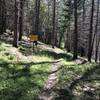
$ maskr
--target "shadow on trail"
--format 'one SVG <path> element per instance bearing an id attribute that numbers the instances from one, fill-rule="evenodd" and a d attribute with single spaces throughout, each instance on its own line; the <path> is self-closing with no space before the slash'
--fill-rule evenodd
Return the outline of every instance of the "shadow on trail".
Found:
<path id="1" fill-rule="evenodd" d="M 1 68 L 5 68 L 7 71 L 11 73 L 14 72 L 14 75 L 9 77 L 11 78 L 15 78 L 25 76 L 31 76 L 31 75 L 30 73 L 29 75 L 30 67 L 31 67 L 35 65 L 39 65 L 48 64 L 57 63 L 53 61 L 49 62 L 51 61 L 43 62 L 36 62 L 38 63 L 31 62 L 24 63 L 26 62 L 11 63 L 7 62 L 3 61 L 5 62 L 0 61 L 0 66 Z M 61 69 L 63 68 L 61 66 L 58 70 L 51 72 L 47 72 L 39 70 L 37 71 L 39 72 L 35 72 L 31 74 L 33 75 L 34 75 L 38 74 L 41 75 L 42 74 L 46 75 L 54 73 L 60 70 Z M 19 70 L 15 70 L 15 68 L 17 66 L 23 66 L 23 68 Z M 13 66 L 16 66 L 14 67 L 10 68 L 9 66 L 12 64 Z"/>
<path id="2" fill-rule="evenodd" d="M 32 47 L 30 48 L 22 47 L 21 46 L 20 51 L 23 55 L 31 55 L 35 56 L 33 55 L 42 56 L 40 55 L 44 56 L 42 55 L 51 57 L 55 59 L 61 59 L 62 58 L 68 61 L 71 61 L 72 60 L 72 56 L 67 54 L 68 53 L 57 53 L 51 50 L 52 51 L 46 50 L 42 50 L 39 48 L 38 47 L 36 51 L 32 51 Z"/>
<path id="3" fill-rule="evenodd" d="M 35 63 L 23 63 L 23 62 L 18 63 L 14 64 L 16 63 L 11 63 L 1 60 L 0 61 L 0 100 L 28 100 L 37 100 L 38 96 L 38 94 L 43 87 L 43 82 L 47 79 L 45 79 L 49 74 L 49 72 L 47 71 L 42 70 L 38 68 L 35 69 L 37 70 L 31 71 L 33 69 L 30 69 L 31 67 L 32 66 L 40 64 L 42 65 L 40 66 L 44 66 L 41 64 L 45 64 L 47 62 Z"/>
<path id="4" fill-rule="evenodd" d="M 6 37 L 2 37 L 4 38 L 0 38 L 0 42 L 3 42 L 8 44 L 12 44 L 13 42 L 12 41 L 13 39 Z"/>
<path id="5" fill-rule="evenodd" d="M 69 87 L 72 91 L 73 90 L 77 84 L 81 81 L 89 81 L 90 82 L 96 80 L 100 80 L 100 66 L 98 65 L 93 66 L 90 70 L 89 68 L 83 75 L 79 77 L 74 80 L 73 81 Z"/>
<path id="6" fill-rule="evenodd" d="M 42 56 L 40 55 L 44 56 L 42 55 L 46 56 L 46 55 L 51 57 L 55 59 L 59 59 L 62 58 L 68 61 L 71 61 L 72 60 L 72 56 L 66 53 L 61 52 L 63 53 L 60 52 L 58 53 L 52 50 L 54 49 L 50 48 L 50 50 L 48 49 L 43 49 L 41 45 L 42 45 L 44 44 L 39 44 L 39 48 L 38 46 L 34 48 L 37 50 L 32 50 L 32 43 L 29 45 L 27 45 L 23 44 L 25 45 L 20 44 L 20 48 L 19 51 L 24 55 L 28 55 L 26 56 L 30 55 L 34 55 L 32 56 L 37 55 Z M 46 47 L 45 46 L 45 48 L 46 48 Z M 47 46 L 47 48 L 48 48 L 48 47 Z"/>
<path id="7" fill-rule="evenodd" d="M 56 94 L 57 92 L 57 97 L 55 97 L 55 100 L 78 100 L 74 98 L 76 98 L 76 97 L 74 93 L 72 92 L 75 90 L 77 90 L 78 91 L 76 87 L 79 86 L 82 88 L 83 87 L 87 85 L 85 84 L 91 84 L 93 88 L 93 86 L 92 82 L 98 82 L 96 83 L 100 82 L 100 65 L 95 65 L 94 67 L 93 65 L 91 69 L 87 69 L 84 73 L 84 74 L 79 77 L 80 76 L 70 79 L 72 81 L 69 86 L 63 87 L 59 89 L 55 89 Z M 80 100 L 100 100 L 95 98 L 98 97 L 96 96 L 100 97 L 99 94 L 100 96 L 99 92 L 100 94 L 100 87 L 96 87 L 99 89 L 94 88 L 94 91 L 90 90 L 85 90 L 87 91 L 82 90 L 82 95 L 85 95 L 80 97 L 82 99 L 77 99 Z M 65 83 L 68 84 L 70 83 L 66 81 Z M 75 69 L 71 69 L 71 71 L 73 70 Z M 84 98 L 86 99 L 83 99 Z"/>
<path id="8" fill-rule="evenodd" d="M 38 55 L 47 55 L 55 59 L 61 59 L 62 58 L 68 61 L 71 61 L 72 59 L 72 57 L 66 53 L 57 53 L 53 51 L 47 51 L 43 50 L 45 51 L 38 52 Z"/>

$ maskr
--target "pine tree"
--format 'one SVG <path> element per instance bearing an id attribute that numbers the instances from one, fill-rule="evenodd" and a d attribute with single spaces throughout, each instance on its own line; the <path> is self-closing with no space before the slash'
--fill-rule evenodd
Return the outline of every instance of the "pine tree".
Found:
<path id="1" fill-rule="evenodd" d="M 19 3 L 20 1 L 20 10 L 19 14 L 20 12 L 19 17 L 19 41 L 23 40 L 22 39 L 23 31 L 23 10 L 24 4 L 24 0 L 20 0 Z"/>
<path id="2" fill-rule="evenodd" d="M 15 8 L 15 19 L 14 24 L 15 28 L 14 26 L 14 32 L 13 45 L 14 47 L 18 47 L 18 2 L 19 1 L 15 0 L 15 6 L 14 4 Z"/>
<path id="3" fill-rule="evenodd" d="M 90 29 L 89 38 L 89 42 L 88 47 L 89 45 L 88 50 L 88 61 L 90 61 L 91 63 L 92 51 L 93 47 L 92 49 L 92 44 L 93 32 L 93 23 L 94 11 L 94 0 L 92 0 L 91 15 L 90 24 Z"/>
<path id="4" fill-rule="evenodd" d="M 67 51 L 70 51 L 70 42 L 69 44 L 70 38 L 70 26 L 72 13 L 71 0 L 63 0 L 63 5 L 62 12 L 60 20 L 60 31 L 59 44 L 59 48 L 61 45 L 62 40 L 64 37 L 65 35 L 65 49 L 66 47 Z"/>

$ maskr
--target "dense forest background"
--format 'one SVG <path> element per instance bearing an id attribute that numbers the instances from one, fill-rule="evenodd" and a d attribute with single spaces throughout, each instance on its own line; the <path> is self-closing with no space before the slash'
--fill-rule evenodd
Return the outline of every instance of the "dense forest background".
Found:
<path id="1" fill-rule="evenodd" d="M 100 100 L 100 0 L 0 0 L 0 100 Z"/>

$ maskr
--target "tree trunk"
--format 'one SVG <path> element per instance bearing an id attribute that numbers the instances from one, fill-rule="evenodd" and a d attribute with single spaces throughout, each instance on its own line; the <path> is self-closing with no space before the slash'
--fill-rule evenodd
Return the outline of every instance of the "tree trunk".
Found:
<path id="1" fill-rule="evenodd" d="M 100 1 L 98 0 L 97 1 L 97 12 L 96 21 L 95 30 L 95 34 L 94 39 L 96 36 L 96 39 L 95 50 L 96 48 L 95 53 L 95 62 L 97 62 L 98 56 L 99 43 L 99 41 L 98 36 L 99 38 L 98 33 L 98 26 L 99 14 L 99 7 L 100 9 L 99 5 Z M 93 44 L 94 44 L 94 43 L 93 42 Z"/>
<path id="2" fill-rule="evenodd" d="M 62 41 L 63 37 L 63 33 L 60 33 L 59 38 L 59 42 L 58 46 L 60 49 Z"/>
<path id="3" fill-rule="evenodd" d="M 17 0 L 15 0 L 15 17 L 14 26 L 15 24 L 14 32 L 13 45 L 14 47 L 18 47 L 18 10 L 17 6 L 18 8 L 18 4 Z"/>
<path id="4" fill-rule="evenodd" d="M 20 13 L 19 17 L 20 15 L 19 20 L 19 41 L 23 40 L 22 39 L 23 31 L 23 7 L 24 3 L 23 5 L 24 1 L 22 0 L 20 0 Z"/>
<path id="5" fill-rule="evenodd" d="M 65 43 L 65 47 L 68 52 L 70 52 L 70 45 L 71 47 L 70 38 L 71 37 L 70 32 L 71 20 L 71 0 L 68 0 L 68 6 L 69 4 L 68 9 L 68 16 L 69 16 L 68 20 L 67 24 L 68 22 L 67 28 L 66 39 Z"/>
<path id="6" fill-rule="evenodd" d="M 55 23 L 56 11 L 56 0 L 53 0 L 53 24 L 52 37 L 51 36 L 52 40 L 51 38 L 52 48 L 54 48 L 55 44 L 55 28 L 56 30 Z"/>
<path id="7" fill-rule="evenodd" d="M 90 26 L 89 41 L 88 47 L 89 45 L 88 50 L 88 61 L 91 62 L 92 52 L 92 44 L 93 32 L 93 21 L 94 9 L 94 0 L 92 0 L 92 4 L 91 13 Z"/>
<path id="8" fill-rule="evenodd" d="M 36 13 L 35 22 L 35 33 L 38 34 L 39 30 L 39 21 L 40 9 L 40 0 L 36 0 L 35 3 L 36 5 L 35 10 L 36 8 L 35 12 L 36 11 L 35 15 Z"/>
<path id="9" fill-rule="evenodd" d="M 85 6 L 86 0 L 83 0 L 83 16 L 82 17 L 83 23 L 84 25 L 85 17 Z"/>
<path id="10" fill-rule="evenodd" d="M 74 26 L 75 24 L 74 29 L 75 27 L 74 32 L 74 53 L 73 58 L 74 60 L 77 59 L 78 53 L 77 51 L 78 47 L 78 29 L 77 25 L 78 21 L 77 23 L 78 18 L 77 13 L 77 0 L 74 0 L 74 15 L 75 19 Z"/>
<path id="11" fill-rule="evenodd" d="M 0 2 L 0 34 L 4 34 L 3 33 L 6 29 L 6 4 L 5 0 L 1 1 Z"/>

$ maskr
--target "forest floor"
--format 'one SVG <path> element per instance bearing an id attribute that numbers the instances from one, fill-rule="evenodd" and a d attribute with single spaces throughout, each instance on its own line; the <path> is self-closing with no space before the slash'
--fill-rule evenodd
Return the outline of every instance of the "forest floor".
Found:
<path id="1" fill-rule="evenodd" d="M 56 56 L 60 53 L 64 53 L 64 51 L 58 48 L 53 49 L 49 46 L 45 44 L 39 42 L 38 45 L 38 47 L 33 50 L 32 48 L 32 44 L 28 42 L 24 41 L 20 42 L 19 48 L 15 48 L 10 44 L 11 42 L 3 40 L 3 42 L 1 39 L 0 44 L 0 80 L 0 100 L 37 100 L 37 99 L 44 87 L 44 84 L 47 88 L 46 84 L 49 85 L 50 79 L 47 84 L 47 80 L 50 75 L 52 76 L 48 79 L 53 78 L 55 78 L 51 75 L 56 74 L 56 72 L 58 67 L 58 65 L 56 69 L 55 62 L 56 64 L 58 60 L 55 60 Z M 54 86 L 54 82 L 52 82 L 52 87 Z M 55 79 L 55 84 L 56 82 L 56 77 Z M 56 54 L 56 55 L 52 55 L 54 54 L 52 53 Z M 50 52 L 50 56 L 49 54 Z"/>
<path id="2" fill-rule="evenodd" d="M 33 50 L 32 48 L 32 44 L 26 41 L 23 41 L 19 43 L 19 48 L 15 48 L 9 43 L 5 41 L 0 41 L 0 100 L 38 100 L 39 96 L 41 99 L 46 100 L 100 100 L 100 65 L 98 64 L 85 62 L 87 63 L 81 65 L 80 60 L 74 61 L 72 61 L 72 54 L 66 52 L 58 48 L 52 49 L 50 45 L 47 45 L 43 43 L 39 42 L 38 47 Z M 43 98 L 47 98 L 45 99 L 43 99 Z"/>

